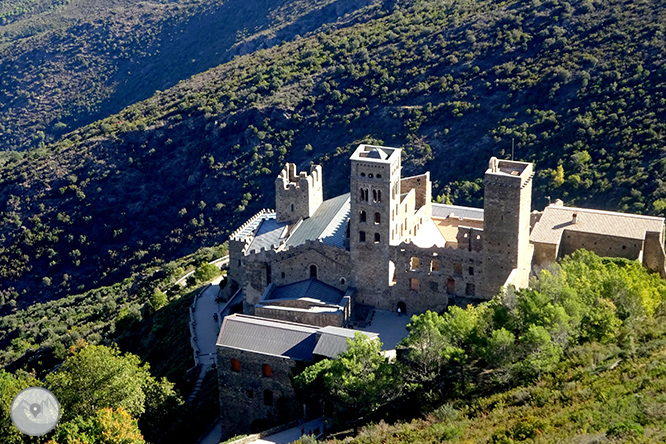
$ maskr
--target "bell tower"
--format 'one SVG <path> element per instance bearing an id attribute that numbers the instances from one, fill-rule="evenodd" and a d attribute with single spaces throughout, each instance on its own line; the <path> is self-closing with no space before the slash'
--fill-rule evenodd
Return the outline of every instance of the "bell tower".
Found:
<path id="1" fill-rule="evenodd" d="M 380 282 L 387 286 L 389 282 L 389 245 L 396 245 L 400 243 L 398 216 L 398 207 L 400 199 L 400 184 L 401 150 L 396 148 L 381 147 L 361 144 L 351 156 L 350 215 L 350 253 L 353 265 L 354 283 L 360 296 L 365 302 L 380 306 L 374 299 L 382 298 L 381 294 L 369 294 L 373 291 L 381 293 L 384 286 L 376 284 Z M 374 288 L 378 290 L 363 290 Z"/>

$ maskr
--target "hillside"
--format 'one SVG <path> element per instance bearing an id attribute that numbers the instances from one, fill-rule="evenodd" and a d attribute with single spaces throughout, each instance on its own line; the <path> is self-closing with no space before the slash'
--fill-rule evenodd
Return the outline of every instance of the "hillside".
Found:
<path id="1" fill-rule="evenodd" d="M 534 208 L 545 206 L 548 195 L 577 205 L 661 215 L 666 207 L 663 146 L 666 99 L 666 69 L 663 63 L 665 10 L 660 2 L 634 1 L 628 9 L 623 1 L 592 2 L 476 1 L 440 1 L 381 2 L 366 8 L 356 21 L 240 57 L 192 78 L 112 116 L 67 134 L 60 142 L 26 153 L 9 153 L 0 158 L 0 197 L 2 216 L 0 262 L 0 294 L 5 310 L 120 280 L 149 263 L 157 264 L 223 240 L 236 225 L 261 208 L 273 206 L 273 179 L 286 160 L 305 166 L 311 161 L 323 164 L 327 198 L 348 189 L 348 151 L 362 140 L 405 148 L 404 175 L 429 169 L 435 182 L 434 193 L 459 204 L 481 204 L 480 178 L 491 155 L 510 156 L 512 138 L 516 144 L 516 158 L 536 162 Z"/>
<path id="2" fill-rule="evenodd" d="M 136 2 L 124 0 L 45 0 L 29 2 L 18 0 L 0 4 L 0 109 L 0 150 L 23 150 L 35 148 L 58 139 L 65 133 L 117 112 L 128 105 L 150 97 L 158 90 L 164 90 L 193 75 L 230 60 L 235 56 L 291 40 L 298 34 L 305 35 L 348 14 L 354 14 L 373 1 L 369 0 L 333 0 L 268 2 L 261 0 L 241 1 L 237 0 L 167 1 Z"/>

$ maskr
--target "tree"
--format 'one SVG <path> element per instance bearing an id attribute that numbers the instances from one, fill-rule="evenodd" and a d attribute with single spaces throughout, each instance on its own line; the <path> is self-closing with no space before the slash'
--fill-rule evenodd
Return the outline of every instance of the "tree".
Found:
<path id="1" fill-rule="evenodd" d="M 84 419 L 79 416 L 70 421 L 63 423 L 57 428 L 53 439 L 46 444 L 146 444 L 136 422 L 127 411 L 122 408 L 113 409 L 105 408 L 98 411 L 92 418 Z"/>
<path id="2" fill-rule="evenodd" d="M 20 444 L 24 442 L 25 435 L 18 431 L 11 421 L 10 413 L 11 405 L 14 397 L 22 390 L 31 386 L 40 386 L 39 381 L 35 380 L 32 376 L 28 375 L 22 378 L 18 378 L 4 370 L 0 370 L 0 437 L 2 437 L 2 442 L 8 444 Z"/>
<path id="3" fill-rule="evenodd" d="M 156 288 L 153 293 L 150 299 L 150 304 L 152 308 L 156 311 L 167 305 L 168 301 L 166 294 L 162 292 L 159 288 Z"/>
<path id="4" fill-rule="evenodd" d="M 336 360 L 325 360 L 312 366 L 296 378 L 295 385 L 301 389 L 309 390 L 322 382 L 328 398 L 332 403 L 336 411 L 343 417 L 354 422 L 355 427 L 366 416 L 397 397 L 401 383 L 397 379 L 394 368 L 384 356 L 381 349 L 382 343 L 377 339 L 370 339 L 361 333 L 357 332 L 353 339 L 347 339 L 347 351 L 341 353 Z"/>
<path id="5" fill-rule="evenodd" d="M 67 421 L 79 416 L 86 418 L 92 417 L 101 408 L 117 408 L 121 407 L 134 417 L 138 417 L 144 412 L 146 396 L 143 389 L 151 377 L 147 365 L 141 365 L 138 356 L 130 354 L 121 354 L 117 348 L 111 347 L 80 344 L 80 348 L 73 352 L 58 371 L 47 376 L 46 381 L 62 405 L 63 420 Z"/>
<path id="6" fill-rule="evenodd" d="M 220 271 L 214 264 L 205 263 L 198 267 L 195 271 L 192 276 L 194 279 L 195 283 L 203 283 L 209 281 L 219 275 Z M 188 279 L 188 285 L 190 282 Z"/>
<path id="7" fill-rule="evenodd" d="M 434 388 L 441 377 L 441 371 L 443 363 L 443 352 L 446 345 L 446 341 L 442 334 L 444 319 L 435 312 L 428 311 L 420 315 L 414 315 L 407 327 L 409 335 L 401 341 L 399 346 L 403 351 L 401 361 L 405 364 L 403 372 L 407 381 L 417 385 L 417 389 L 427 391 Z"/>

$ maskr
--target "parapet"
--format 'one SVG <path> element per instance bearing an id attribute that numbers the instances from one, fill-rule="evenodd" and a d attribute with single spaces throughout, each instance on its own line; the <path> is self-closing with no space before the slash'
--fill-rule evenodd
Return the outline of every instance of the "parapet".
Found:
<path id="1" fill-rule="evenodd" d="M 484 183 L 502 186 L 517 187 L 522 188 L 530 182 L 533 176 L 533 164 L 528 162 L 522 162 L 507 160 L 501 160 L 491 156 L 488 169 L 486 170 Z"/>
<path id="2" fill-rule="evenodd" d="M 304 188 L 313 189 L 317 187 L 321 187 L 322 181 L 322 169 L 320 165 L 314 165 L 310 167 L 310 172 L 309 174 L 304 171 L 297 173 L 296 165 L 292 163 L 287 163 L 276 179 L 276 185 L 281 187 L 285 190 L 289 189 Z"/>

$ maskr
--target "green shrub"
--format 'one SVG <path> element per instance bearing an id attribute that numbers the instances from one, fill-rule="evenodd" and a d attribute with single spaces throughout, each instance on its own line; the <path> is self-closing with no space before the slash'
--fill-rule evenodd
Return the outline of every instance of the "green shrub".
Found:
<path id="1" fill-rule="evenodd" d="M 615 424 L 608 429 L 605 436 L 612 437 L 628 438 L 632 436 L 644 436 L 644 429 L 641 425 L 631 421 L 627 421 L 627 422 Z"/>

